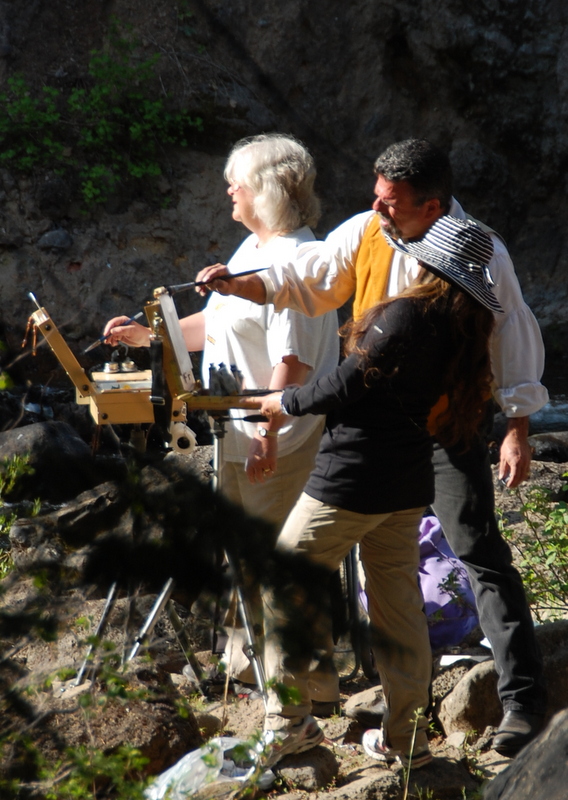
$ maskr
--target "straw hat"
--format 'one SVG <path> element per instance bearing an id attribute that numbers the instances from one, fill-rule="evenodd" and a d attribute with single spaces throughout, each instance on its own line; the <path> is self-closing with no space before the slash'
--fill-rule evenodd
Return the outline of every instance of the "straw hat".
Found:
<path id="1" fill-rule="evenodd" d="M 393 238 L 383 231 L 384 236 L 391 247 L 404 254 L 415 258 L 438 276 L 468 293 L 484 306 L 496 313 L 505 313 L 491 288 L 494 284 L 488 265 L 493 255 L 493 243 L 489 235 L 474 222 L 446 215 L 438 219 L 419 240 L 411 241 L 402 241 Z"/>

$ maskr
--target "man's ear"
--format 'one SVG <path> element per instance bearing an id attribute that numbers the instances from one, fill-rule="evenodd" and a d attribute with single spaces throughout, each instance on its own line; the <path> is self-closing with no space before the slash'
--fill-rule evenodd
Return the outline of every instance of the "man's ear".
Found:
<path id="1" fill-rule="evenodd" d="M 439 198 L 432 198 L 427 200 L 425 204 L 425 213 L 427 221 L 432 224 L 439 218 L 445 214 L 441 206 Z"/>

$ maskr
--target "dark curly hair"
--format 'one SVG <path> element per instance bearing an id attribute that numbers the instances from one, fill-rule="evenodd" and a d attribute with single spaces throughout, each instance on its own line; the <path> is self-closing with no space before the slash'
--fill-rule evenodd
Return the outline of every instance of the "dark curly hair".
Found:
<path id="1" fill-rule="evenodd" d="M 415 205 L 420 205 L 433 198 L 438 199 L 443 210 L 449 210 L 452 195 L 453 177 L 449 156 L 426 139 L 407 139 L 390 145 L 376 160 L 374 166 L 375 173 L 394 183 L 404 181 L 411 186 L 415 194 Z"/>

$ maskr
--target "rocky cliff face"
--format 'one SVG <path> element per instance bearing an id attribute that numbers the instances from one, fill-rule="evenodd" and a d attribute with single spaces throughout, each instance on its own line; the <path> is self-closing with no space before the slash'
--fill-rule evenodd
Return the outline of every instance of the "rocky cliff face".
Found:
<path id="1" fill-rule="evenodd" d="M 20 72 L 34 85 L 75 86 L 85 80 L 89 50 L 104 47 L 112 16 L 133 29 L 143 55 L 158 52 L 161 87 L 205 119 L 205 133 L 196 135 L 189 150 L 164 153 L 164 173 L 153 201 L 125 196 L 101 213 L 84 216 L 56 176 L 41 173 L 23 179 L 6 167 L 0 176 L 0 287 L 4 336 L 12 348 L 18 343 L 30 310 L 24 289 L 33 289 L 70 340 L 83 347 L 114 313 L 134 313 L 157 285 L 191 279 L 204 264 L 227 259 L 245 232 L 231 221 L 222 176 L 223 161 L 231 143 L 241 136 L 269 130 L 290 131 L 304 140 L 316 156 L 324 214 L 318 233 L 323 234 L 348 215 L 368 208 L 372 195 L 372 161 L 385 146 L 406 136 L 425 136 L 450 151 L 456 179 L 456 195 L 470 213 L 501 231 L 509 244 L 526 295 L 544 328 L 550 331 L 568 328 L 565 169 L 568 158 L 568 31 L 568 7 L 560 0 L 482 0 L 474 4 L 456 0 L 355 0 L 351 3 L 293 0 L 278 4 L 272 0 L 108 0 L 86 5 L 63 0 L 5 0 L 0 3 L 0 81 Z M 181 313 L 196 308 L 197 299 L 185 297 Z"/>

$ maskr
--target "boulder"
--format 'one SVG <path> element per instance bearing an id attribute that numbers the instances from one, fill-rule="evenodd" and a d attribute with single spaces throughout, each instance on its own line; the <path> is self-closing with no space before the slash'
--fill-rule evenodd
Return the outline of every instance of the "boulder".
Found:
<path id="1" fill-rule="evenodd" d="M 493 659 L 478 664 L 466 673 L 453 690 L 447 696 L 442 699 L 438 715 L 446 736 L 457 731 L 482 733 L 488 725 L 497 726 L 502 718 L 502 710 L 497 691 L 497 677 Z"/>
<path id="2" fill-rule="evenodd" d="M 566 757 L 568 750 L 568 710 L 564 710 L 555 715 L 547 727 L 536 739 L 523 749 L 507 769 L 495 777 L 485 790 L 484 800 L 535 800 L 540 797 L 549 800 L 565 800 L 568 792 L 568 761 Z"/>
<path id="3" fill-rule="evenodd" d="M 533 449 L 533 458 L 536 460 L 557 463 L 564 463 L 568 461 L 568 431 L 560 431 L 562 432 L 541 433 L 530 436 L 528 440 L 530 445 Z"/>
<path id="4" fill-rule="evenodd" d="M 493 659 L 476 665 L 461 679 L 455 687 L 440 703 L 439 718 L 447 736 L 456 731 L 472 732 L 477 731 L 480 735 L 487 726 L 498 726 L 502 717 L 502 710 L 497 691 L 497 676 Z M 536 627 L 536 636 L 543 655 L 545 680 L 548 692 L 548 705 L 544 711 L 550 716 L 561 709 L 568 708 L 568 620 L 561 620 Z"/>
<path id="5" fill-rule="evenodd" d="M 34 517 L 19 518 L 13 523 L 9 533 L 12 558 L 17 569 L 21 571 L 28 569 L 36 562 L 59 563 L 65 559 L 66 546 L 79 547 L 89 543 L 96 535 L 116 526 L 121 515 L 127 510 L 128 500 L 116 482 L 107 482 L 80 494 L 77 498 L 63 505 L 50 513 Z M 75 567 L 80 567 L 82 563 L 76 563 Z"/>
<path id="6" fill-rule="evenodd" d="M 304 753 L 287 756 L 272 769 L 289 784 L 306 791 L 317 791 L 327 786 L 337 777 L 339 768 L 337 760 L 331 751 L 324 747 L 318 746 Z"/>
<path id="7" fill-rule="evenodd" d="M 42 235 L 37 244 L 37 247 L 42 250 L 50 250 L 61 251 L 69 249 L 73 243 L 73 239 L 69 233 L 65 230 L 60 228 L 48 232 Z"/>
<path id="8" fill-rule="evenodd" d="M 29 465 L 33 470 L 33 474 L 20 477 L 9 499 L 40 499 L 53 503 L 59 503 L 75 498 L 78 494 L 104 480 L 106 476 L 98 466 L 90 448 L 66 422 L 47 421 L 13 429 L 0 433 L 0 459 L 7 459 L 17 455 L 29 455 Z"/>

